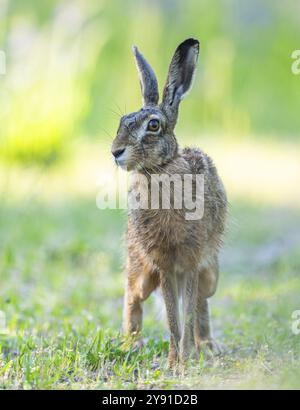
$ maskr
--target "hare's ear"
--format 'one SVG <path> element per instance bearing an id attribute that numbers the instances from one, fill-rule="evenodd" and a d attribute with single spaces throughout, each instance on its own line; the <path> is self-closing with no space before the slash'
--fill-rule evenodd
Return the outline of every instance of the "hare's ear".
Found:
<path id="1" fill-rule="evenodd" d="M 183 99 L 191 87 L 196 67 L 199 51 L 199 41 L 191 38 L 181 43 L 177 48 L 171 62 L 167 79 L 163 94 L 162 107 L 166 113 L 172 120 L 176 121 L 177 118 L 179 102 Z"/>
<path id="2" fill-rule="evenodd" d="M 159 98 L 157 79 L 153 70 L 149 64 L 140 52 L 136 46 L 131 47 L 135 57 L 136 64 L 138 71 L 141 88 L 143 102 L 143 106 L 152 105 L 157 105 Z"/>

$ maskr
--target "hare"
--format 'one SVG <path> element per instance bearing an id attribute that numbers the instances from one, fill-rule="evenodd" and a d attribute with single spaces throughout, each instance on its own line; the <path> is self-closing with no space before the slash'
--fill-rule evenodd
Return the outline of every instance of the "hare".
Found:
<path id="1" fill-rule="evenodd" d="M 186 209 L 171 207 L 167 210 L 160 207 L 153 209 L 144 207 L 129 209 L 128 214 L 126 280 L 124 315 L 124 331 L 130 335 L 139 335 L 142 328 L 142 304 L 156 288 L 160 287 L 165 305 L 170 336 L 168 362 L 171 367 L 180 361 L 184 362 L 191 356 L 196 357 L 204 346 L 208 346 L 211 350 L 218 350 L 218 345 L 214 342 L 211 332 L 208 299 L 215 293 L 218 280 L 218 255 L 225 223 L 227 202 L 225 190 L 212 161 L 205 153 L 198 149 L 190 148 L 180 149 L 174 133 L 180 102 L 191 87 L 196 67 L 199 51 L 199 42 L 191 38 L 181 43 L 176 50 L 170 65 L 162 100 L 160 104 L 156 77 L 152 69 L 137 47 L 132 46 L 139 75 L 142 94 L 143 106 L 140 111 L 129 114 L 121 118 L 117 134 L 112 144 L 112 151 L 116 164 L 131 172 L 132 182 L 129 192 L 129 198 L 151 189 L 151 177 L 164 174 L 168 176 L 203 175 L 204 181 L 204 210 L 201 219 L 188 220 L 185 216 Z M 182 296 L 182 325 L 179 319 L 179 301 Z M 173 185 L 170 196 L 174 197 L 176 189 Z M 142 184 L 146 177 L 149 185 Z M 197 188 L 193 179 L 193 191 Z"/>

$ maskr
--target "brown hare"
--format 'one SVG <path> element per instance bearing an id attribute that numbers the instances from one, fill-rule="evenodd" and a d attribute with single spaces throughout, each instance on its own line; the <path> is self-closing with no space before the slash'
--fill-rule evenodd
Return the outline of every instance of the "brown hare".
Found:
<path id="1" fill-rule="evenodd" d="M 136 47 L 133 47 L 142 92 L 143 106 L 141 110 L 122 117 L 117 134 L 112 145 L 112 151 L 116 164 L 131 172 L 132 180 L 128 198 L 139 196 L 143 192 L 150 195 L 151 177 L 164 174 L 168 176 L 203 175 L 203 192 L 204 208 L 201 218 L 190 220 L 186 218 L 186 208 L 171 206 L 168 210 L 161 207 L 137 207 L 129 209 L 128 214 L 126 281 L 124 316 L 124 329 L 127 334 L 139 334 L 142 327 L 142 304 L 156 288 L 160 286 L 165 304 L 170 335 L 169 365 L 173 366 L 178 360 L 185 361 L 188 357 L 197 355 L 205 345 L 214 350 L 218 348 L 212 338 L 209 313 L 208 300 L 216 291 L 218 279 L 218 255 L 224 229 L 227 202 L 225 190 L 212 161 L 205 153 L 198 149 L 191 148 L 179 149 L 174 132 L 180 102 L 191 87 L 196 67 L 199 51 L 199 42 L 194 39 L 187 39 L 178 46 L 171 62 L 162 100 L 160 104 L 156 77 L 151 67 Z M 182 324 L 179 315 L 179 301 L 182 297 Z M 193 198 L 195 198 L 196 183 L 194 177 L 192 184 Z M 173 183 L 170 196 L 174 199 L 176 189 Z M 146 179 L 148 184 L 141 183 Z"/>

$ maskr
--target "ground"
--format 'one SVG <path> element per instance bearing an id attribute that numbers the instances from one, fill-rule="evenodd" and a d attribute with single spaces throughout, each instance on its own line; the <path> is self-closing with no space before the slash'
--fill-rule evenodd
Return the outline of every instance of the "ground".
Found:
<path id="1" fill-rule="evenodd" d="M 70 176 L 61 166 L 55 170 L 46 172 L 43 195 L 35 179 L 40 171 L 15 170 L 10 173 L 6 187 L 2 183 L 0 214 L 0 329 L 0 389 L 77 389 L 162 388 L 167 389 L 190 388 L 300 388 L 300 335 L 292 333 L 292 312 L 300 309 L 299 252 L 300 234 L 299 230 L 300 212 L 298 208 L 270 201 L 265 203 L 235 196 L 231 199 L 227 230 L 221 257 L 221 273 L 218 291 L 211 300 L 211 307 L 215 337 L 224 346 L 224 354 L 212 359 L 206 354 L 201 355 L 198 362 L 191 363 L 182 378 L 173 374 L 166 367 L 168 344 L 167 330 L 159 296 L 151 296 L 145 304 L 144 333 L 144 348 L 130 348 L 120 333 L 121 326 L 124 277 L 122 270 L 125 252 L 122 236 L 126 225 L 126 211 L 96 209 L 94 195 L 76 195 L 71 187 Z M 27 182 L 26 195 L 21 191 Z M 55 186 L 59 178 L 61 187 Z"/>

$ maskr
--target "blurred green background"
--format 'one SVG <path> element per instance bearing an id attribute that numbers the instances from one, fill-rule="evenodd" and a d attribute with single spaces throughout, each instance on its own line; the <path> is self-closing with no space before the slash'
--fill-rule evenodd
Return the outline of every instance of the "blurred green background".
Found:
<path id="1" fill-rule="evenodd" d="M 291 331 L 291 313 L 299 309 L 300 237 L 300 140 L 300 76 L 292 73 L 292 52 L 300 48 L 300 2 L 291 0 L 240 1 L 236 0 L 78 0 L 68 1 L 0 0 L 0 50 L 5 52 L 6 73 L 0 76 L 0 320 L 0 388 L 183 388 L 240 388 L 300 388 L 300 338 Z M 180 144 L 199 146 L 213 158 L 226 187 L 230 203 L 228 222 L 221 259 L 220 287 L 211 304 L 217 337 L 227 348 L 227 353 L 212 363 L 203 357 L 185 378 L 172 377 L 165 369 L 167 331 L 154 297 L 146 302 L 145 333 L 147 342 L 143 350 L 123 350 L 119 332 L 122 316 L 124 247 L 122 237 L 126 227 L 126 212 L 118 210 L 99 210 L 96 205 L 96 195 L 108 186 L 113 189 L 116 173 L 109 150 L 121 115 L 140 109 L 140 88 L 131 50 L 131 44 L 137 44 L 156 71 L 162 91 L 172 53 L 181 41 L 192 36 L 201 41 L 199 66 L 193 88 L 182 104 L 176 132 Z"/>
<path id="2" fill-rule="evenodd" d="M 300 103 L 299 78 L 291 73 L 291 52 L 299 47 L 299 3 L 293 0 L 279 1 L 191 0 L 183 2 L 178 0 L 153 1 L 139 0 L 59 1 L 1 0 L 0 44 L 7 57 L 7 74 L 1 77 L 1 157 L 31 161 L 50 161 L 62 152 L 70 140 L 84 134 L 90 138 L 101 138 L 104 129 L 113 134 L 116 126 L 116 119 L 113 112 L 122 113 L 137 109 L 140 105 L 140 92 L 130 47 L 136 43 L 152 64 L 158 76 L 161 89 L 164 84 L 170 59 L 177 44 L 191 35 L 201 40 L 201 54 L 197 80 L 193 91 L 183 105 L 179 127 L 179 131 L 223 133 L 238 137 L 247 134 L 279 139 L 297 139 L 300 126 L 300 117 L 298 111 Z"/>

